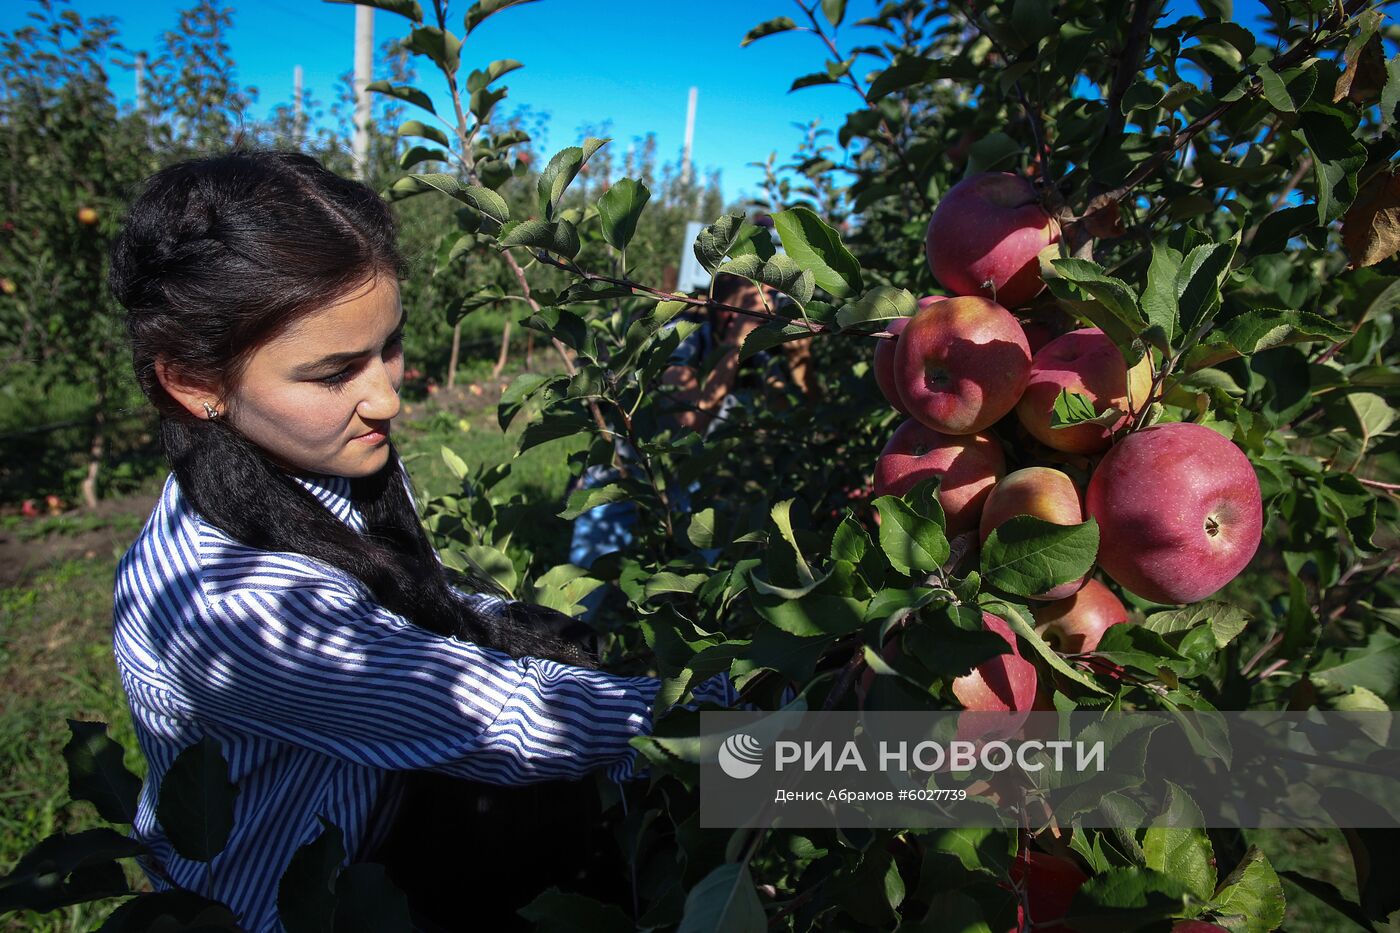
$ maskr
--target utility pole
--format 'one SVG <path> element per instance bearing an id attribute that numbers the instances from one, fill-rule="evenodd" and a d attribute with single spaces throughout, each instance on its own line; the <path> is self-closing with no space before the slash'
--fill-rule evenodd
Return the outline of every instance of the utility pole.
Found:
<path id="1" fill-rule="evenodd" d="M 136 111 L 140 113 L 144 112 L 146 105 L 146 91 L 145 86 L 148 63 L 146 52 L 142 51 L 137 53 L 135 61 L 135 95 Z"/>
<path id="2" fill-rule="evenodd" d="M 369 141 L 369 127 L 371 116 L 370 93 L 365 89 L 372 80 L 373 64 L 373 47 L 374 7 L 356 5 L 354 88 L 356 93 L 354 151 L 354 159 L 359 178 L 364 181 L 368 173 Z"/>
<path id="3" fill-rule="evenodd" d="M 295 145 L 299 148 L 303 145 L 304 129 L 304 113 L 303 86 L 304 74 L 303 67 L 299 64 L 294 67 L 294 109 L 293 132 Z"/>
<path id="4" fill-rule="evenodd" d="M 698 91 L 698 87 L 690 87 L 684 142 L 683 158 L 681 174 L 681 183 L 684 185 L 689 183 L 691 175 L 691 165 L 693 140 Z"/>

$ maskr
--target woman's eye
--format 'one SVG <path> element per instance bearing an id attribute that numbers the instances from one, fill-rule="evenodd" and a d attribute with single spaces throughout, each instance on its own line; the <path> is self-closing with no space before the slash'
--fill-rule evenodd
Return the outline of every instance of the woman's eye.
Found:
<path id="1" fill-rule="evenodd" d="M 337 386 L 347 381 L 351 372 L 351 367 L 348 367 L 336 373 L 318 380 L 320 383 L 330 386 Z"/>

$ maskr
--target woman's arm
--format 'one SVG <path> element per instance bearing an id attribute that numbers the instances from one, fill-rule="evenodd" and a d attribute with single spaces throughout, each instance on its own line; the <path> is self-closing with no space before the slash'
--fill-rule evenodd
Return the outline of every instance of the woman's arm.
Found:
<path id="1" fill-rule="evenodd" d="M 267 591 L 245 587 L 212 600 L 200 621 L 180 628 L 167 646 L 165 664 L 191 716 L 367 765 L 394 770 L 427 769 L 491 783 L 516 784 L 580 777 L 603 766 L 619 777 L 628 778 L 636 752 L 627 741 L 652 729 L 651 707 L 660 684 L 654 678 L 620 676 L 536 658 L 513 659 L 504 653 L 420 629 L 337 579 Z M 705 686 L 703 699 L 733 698 L 726 678 L 719 686 Z"/>

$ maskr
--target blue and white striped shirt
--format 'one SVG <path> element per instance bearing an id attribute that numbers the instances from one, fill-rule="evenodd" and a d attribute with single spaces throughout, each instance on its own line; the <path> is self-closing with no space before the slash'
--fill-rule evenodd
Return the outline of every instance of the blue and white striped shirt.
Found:
<path id="1" fill-rule="evenodd" d="M 116 568 L 113 649 L 140 746 L 149 764 L 132 835 L 150 847 L 164 872 L 180 886 L 230 905 L 250 932 L 282 931 L 275 904 L 278 884 L 296 850 L 321 835 L 320 815 L 343 830 L 347 865 L 385 834 L 397 803 L 390 795 L 395 771 L 428 770 L 501 785 L 579 778 L 601 767 L 616 781 L 632 779 L 636 753 L 627 740 L 650 732 L 659 680 L 589 670 L 538 658 L 520 658 L 422 629 L 377 603 L 366 585 L 337 567 L 299 554 L 256 549 L 231 538 L 195 513 L 172 472 L 143 531 Z M 229 844 L 208 865 L 178 856 L 154 816 L 162 779 L 179 752 L 208 734 L 219 742 L 238 790 Z M 362 533 L 366 522 L 351 501 L 349 478 L 321 474 L 292 477 L 337 517 Z M 730 679 L 721 674 L 694 689 L 696 700 L 731 706 L 738 700 Z M 487 608 L 505 605 L 495 597 L 462 593 Z M 142 864 L 157 891 L 169 886 Z M 377 805 L 381 817 L 377 826 L 367 826 Z"/>

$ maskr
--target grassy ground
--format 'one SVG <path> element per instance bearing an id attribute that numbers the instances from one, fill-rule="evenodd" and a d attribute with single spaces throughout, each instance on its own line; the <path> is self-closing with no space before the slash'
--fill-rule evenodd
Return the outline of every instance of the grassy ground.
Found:
<path id="1" fill-rule="evenodd" d="M 49 834 L 103 825 L 90 804 L 69 801 L 62 747 L 68 739 L 67 718 L 108 722 L 110 734 L 126 748 L 126 766 L 138 775 L 145 773 L 111 654 L 112 579 L 117 561 L 144 522 L 164 473 L 132 483 L 133 493 L 105 506 L 98 516 L 71 514 L 42 519 L 0 518 L 0 541 L 26 555 L 24 564 L 0 588 L 0 675 L 6 687 L 0 697 L 0 874 L 10 871 L 23 853 Z M 458 484 L 441 461 L 440 448 L 446 444 L 471 465 L 500 462 L 513 454 L 513 442 L 496 427 L 494 403 L 501 386 L 488 380 L 489 362 L 466 367 L 460 390 L 409 401 L 397 440 L 420 492 L 430 496 L 456 491 Z M 530 529 L 531 546 L 560 549 L 567 540 L 567 525 L 556 518 L 567 475 L 565 460 L 571 441 L 543 445 L 518 460 L 502 492 L 518 491 L 540 506 Z M 1312 835 L 1299 831 L 1249 831 L 1248 839 L 1261 845 L 1278 868 L 1293 868 L 1336 885 L 1350 899 L 1356 895 L 1350 859 L 1338 833 Z M 19 914 L 0 917 L 0 933 L 68 933 L 95 929 L 117 901 L 89 908 L 71 908 L 47 915 Z M 1286 882 L 1289 904 L 1286 930 L 1331 932 L 1351 927 L 1337 914 Z M 127 878 L 137 890 L 146 886 L 142 874 L 131 865 Z"/>

